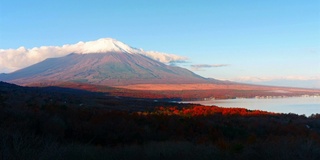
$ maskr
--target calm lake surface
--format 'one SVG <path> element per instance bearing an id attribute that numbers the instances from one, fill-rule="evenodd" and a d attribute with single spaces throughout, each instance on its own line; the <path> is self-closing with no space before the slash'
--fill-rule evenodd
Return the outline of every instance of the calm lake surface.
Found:
<path id="1" fill-rule="evenodd" d="M 320 113 L 320 97 L 318 96 L 316 97 L 290 97 L 282 98 L 260 99 L 251 98 L 245 99 L 233 99 L 219 100 L 197 101 L 189 101 L 186 103 L 195 103 L 205 105 L 215 105 L 221 107 L 235 107 L 246 108 L 252 110 L 262 110 L 271 112 L 286 113 L 304 114 L 308 116 L 315 113 Z"/>

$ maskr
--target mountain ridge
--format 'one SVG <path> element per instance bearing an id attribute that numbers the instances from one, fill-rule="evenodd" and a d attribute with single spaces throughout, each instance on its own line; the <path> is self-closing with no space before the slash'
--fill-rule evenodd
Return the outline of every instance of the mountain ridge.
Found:
<path id="1" fill-rule="evenodd" d="M 154 51 L 146 51 L 142 49 L 138 49 L 115 39 L 111 38 L 101 38 L 101 39 L 90 41 L 85 42 L 81 41 L 77 43 L 71 44 L 67 44 L 60 46 L 48 46 L 34 47 L 29 49 L 22 46 L 16 49 L 9 49 L 5 50 L 0 48 L 0 61 L 1 63 L 0 68 L 0 72 L 4 73 L 8 73 L 16 71 L 40 62 L 45 60 L 48 58 L 53 58 L 62 57 L 67 55 L 71 53 L 83 54 L 100 53 L 115 52 L 119 53 L 138 54 L 144 55 L 153 59 L 161 62 L 167 64 L 171 64 L 171 63 L 184 61 L 188 58 L 182 56 L 171 54 Z"/>
<path id="2" fill-rule="evenodd" d="M 74 81 L 85 82 L 90 84 L 116 85 L 136 84 L 147 83 L 207 83 L 206 79 L 186 69 L 180 67 L 167 65 L 141 54 L 133 54 L 126 52 L 109 52 L 105 53 L 78 54 L 73 53 L 63 57 L 55 58 L 50 58 L 38 63 L 12 73 L 0 76 L 0 80 L 7 81 L 22 85 L 39 82 L 52 81 L 62 82 L 67 81 Z"/>

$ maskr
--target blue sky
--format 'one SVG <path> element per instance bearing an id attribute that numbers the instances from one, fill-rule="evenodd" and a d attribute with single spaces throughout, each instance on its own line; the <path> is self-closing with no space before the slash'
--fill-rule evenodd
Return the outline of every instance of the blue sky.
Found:
<path id="1" fill-rule="evenodd" d="M 72 44 L 82 41 L 90 41 L 107 37 L 113 38 L 135 47 L 175 54 L 188 57 L 188 63 L 178 64 L 189 69 L 203 76 L 220 79 L 233 80 L 241 82 L 276 85 L 284 85 L 320 88 L 320 0 L 270 0 L 266 1 L 248 0 L 216 0 L 206 1 L 202 0 L 192 1 L 172 0 L 168 1 L 158 0 L 113 1 L 103 0 L 53 1 L 37 0 L 1 0 L 0 5 L 0 49 L 16 49 L 22 46 L 29 48 L 44 46 L 61 46 L 65 44 Z"/>

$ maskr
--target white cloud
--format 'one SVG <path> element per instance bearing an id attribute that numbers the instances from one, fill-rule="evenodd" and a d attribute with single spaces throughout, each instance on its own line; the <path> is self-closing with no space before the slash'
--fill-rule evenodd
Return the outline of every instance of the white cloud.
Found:
<path id="1" fill-rule="evenodd" d="M 199 70 L 203 68 L 210 68 L 225 67 L 230 65 L 227 64 L 198 64 L 194 65 L 191 65 L 192 70 L 198 71 Z"/>
<path id="2" fill-rule="evenodd" d="M 188 59 L 185 57 L 179 56 L 177 55 L 164 53 L 153 51 L 145 51 L 141 50 L 143 51 L 141 54 L 145 55 L 151 58 L 164 63 L 182 62 L 186 61 Z"/>
<path id="3" fill-rule="evenodd" d="M 83 42 L 81 41 L 75 44 L 68 44 L 61 46 L 47 46 L 37 47 L 30 49 L 26 49 L 25 47 L 21 47 L 17 49 L 0 49 L 0 73 L 12 72 L 19 69 L 26 67 L 44 60 L 48 58 L 60 57 L 71 53 L 88 54 L 93 53 L 116 52 L 126 52 L 132 54 L 142 54 L 158 61 L 165 63 L 170 63 L 178 61 L 184 61 L 188 58 L 176 55 L 152 51 L 146 51 L 139 49 L 133 48 L 119 41 L 109 38 L 104 38 L 95 41 Z"/>

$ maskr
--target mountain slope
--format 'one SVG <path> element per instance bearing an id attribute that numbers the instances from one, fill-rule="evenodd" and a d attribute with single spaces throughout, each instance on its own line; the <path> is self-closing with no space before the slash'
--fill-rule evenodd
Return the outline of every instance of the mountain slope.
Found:
<path id="1" fill-rule="evenodd" d="M 190 71 L 189 70 L 178 67 L 166 65 L 141 54 L 134 54 L 123 51 L 124 52 L 115 52 L 84 54 L 70 54 L 66 56 L 58 58 L 51 58 L 36 64 L 9 74 L 0 76 L 0 80 L 25 85 L 36 83 L 40 83 L 44 84 L 48 83 L 69 82 L 82 82 L 91 84 L 108 85 L 114 86 L 119 85 L 150 83 L 174 84 L 179 83 L 206 83 L 207 79 L 197 75 Z"/>
<path id="2" fill-rule="evenodd" d="M 84 42 L 81 41 L 75 44 L 68 44 L 61 46 L 46 46 L 36 47 L 29 49 L 22 47 L 15 49 L 4 50 L 0 49 L 0 72 L 13 72 L 19 69 L 27 67 L 45 60 L 45 59 L 52 58 L 62 57 L 67 55 L 71 53 L 86 54 L 104 53 L 115 52 L 120 53 L 118 52 L 133 54 L 141 54 L 166 64 L 173 63 L 179 61 L 184 61 L 188 58 L 172 54 L 158 52 L 152 51 L 146 51 L 142 49 L 138 49 L 130 46 L 124 43 L 111 38 L 102 38 L 97 40 Z"/>

